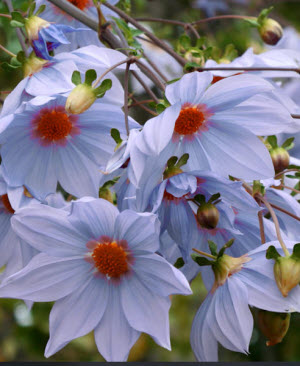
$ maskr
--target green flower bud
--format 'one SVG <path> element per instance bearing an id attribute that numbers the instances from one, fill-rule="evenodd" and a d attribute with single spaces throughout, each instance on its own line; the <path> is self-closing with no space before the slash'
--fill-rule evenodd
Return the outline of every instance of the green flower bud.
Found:
<path id="1" fill-rule="evenodd" d="M 271 151 L 270 152 L 271 157 L 274 167 L 276 173 L 279 173 L 286 169 L 289 165 L 290 159 L 289 153 L 283 148 L 282 147 L 278 147 L 274 149 L 269 150 Z"/>
<path id="2" fill-rule="evenodd" d="M 49 61 L 37 57 L 32 53 L 29 58 L 26 59 L 23 64 L 23 69 L 24 77 L 30 76 L 31 75 L 42 70 L 42 69 Z"/>
<path id="3" fill-rule="evenodd" d="M 258 29 L 261 37 L 263 41 L 267 44 L 272 45 L 276 45 L 278 41 L 282 38 L 283 32 L 282 28 L 278 22 L 274 20 L 269 18 L 265 18 L 262 22 Z"/>
<path id="4" fill-rule="evenodd" d="M 215 229 L 219 221 L 219 217 L 220 215 L 218 210 L 214 204 L 210 203 L 204 203 L 198 208 L 196 218 L 197 216 L 197 221 L 201 227 L 208 229 Z"/>
<path id="5" fill-rule="evenodd" d="M 259 310 L 258 315 L 258 324 L 259 328 L 262 333 L 268 340 L 266 343 L 267 346 L 272 346 L 280 343 L 286 334 L 289 328 L 291 313 L 280 313 L 272 312 L 264 310 Z"/>
<path id="6" fill-rule="evenodd" d="M 79 84 L 72 90 L 67 99 L 65 107 L 66 111 L 71 114 L 78 114 L 82 113 L 88 109 L 95 101 L 97 98 L 93 89 L 92 86 L 85 84 Z"/>

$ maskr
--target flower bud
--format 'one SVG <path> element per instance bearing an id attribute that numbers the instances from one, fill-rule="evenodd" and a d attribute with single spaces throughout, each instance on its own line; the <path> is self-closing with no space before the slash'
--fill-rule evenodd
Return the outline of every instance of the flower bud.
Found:
<path id="1" fill-rule="evenodd" d="M 51 24 L 47 21 L 37 16 L 32 16 L 27 19 L 26 20 L 25 25 L 25 29 L 27 33 L 30 44 L 33 41 L 31 40 L 35 40 L 39 38 L 39 36 L 38 34 L 41 29 L 50 25 Z"/>
<path id="2" fill-rule="evenodd" d="M 290 159 L 289 153 L 283 148 L 282 147 L 278 147 L 274 149 L 269 150 L 271 151 L 270 152 L 271 157 L 274 167 L 276 173 L 279 173 L 286 169 L 289 165 Z"/>
<path id="3" fill-rule="evenodd" d="M 27 58 L 23 64 L 23 69 L 24 77 L 30 76 L 31 75 L 42 70 L 42 68 L 50 61 L 36 57 L 33 52 L 28 59 Z"/>
<path id="4" fill-rule="evenodd" d="M 212 268 L 214 272 L 215 278 L 214 286 L 213 287 L 213 291 L 218 287 L 224 284 L 228 277 L 233 274 L 240 271 L 241 270 L 244 263 L 248 262 L 252 259 L 246 255 L 239 257 L 238 258 L 229 256 L 229 255 L 224 254 L 220 257 L 219 257 L 215 263 L 213 263 Z"/>
<path id="5" fill-rule="evenodd" d="M 184 57 L 187 61 L 196 63 L 203 66 L 205 64 L 205 60 L 204 56 L 200 56 L 198 55 L 196 56 L 195 52 L 189 51 L 187 51 L 184 55 Z"/>
<path id="6" fill-rule="evenodd" d="M 300 259 L 293 255 L 286 257 L 279 257 L 275 260 L 274 269 L 274 274 L 277 285 L 280 291 L 284 297 L 287 297 L 290 291 L 300 283 Z"/>
<path id="7" fill-rule="evenodd" d="M 258 29 L 261 37 L 264 42 L 269 45 L 276 45 L 278 41 L 282 38 L 283 32 L 282 28 L 278 22 L 272 19 L 268 18 L 266 18 L 262 23 Z"/>
<path id="8" fill-rule="evenodd" d="M 259 310 L 258 315 L 258 324 L 259 328 L 262 333 L 268 340 L 266 343 L 267 346 L 272 346 L 280 343 L 286 334 L 289 328 L 291 313 L 280 313 L 272 312 L 264 310 Z"/>
<path id="9" fill-rule="evenodd" d="M 210 203 L 205 203 L 200 206 L 197 211 L 197 221 L 201 227 L 208 229 L 215 229 L 219 221 L 219 217 L 220 215 L 218 210 L 215 205 L 214 205 Z"/>
<path id="10" fill-rule="evenodd" d="M 113 204 L 114 203 L 113 200 L 113 196 L 111 190 L 108 188 L 101 188 L 99 191 L 99 198 L 105 199 L 106 200 Z"/>
<path id="11" fill-rule="evenodd" d="M 92 86 L 85 84 L 79 84 L 72 90 L 67 99 L 65 107 L 67 113 L 74 114 L 78 114 L 82 113 L 88 109 L 95 101 L 97 97 L 96 96 L 92 87 Z"/>

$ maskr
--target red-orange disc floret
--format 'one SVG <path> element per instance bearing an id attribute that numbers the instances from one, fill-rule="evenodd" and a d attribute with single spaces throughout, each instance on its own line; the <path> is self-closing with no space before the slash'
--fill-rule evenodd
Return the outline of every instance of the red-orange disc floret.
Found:
<path id="1" fill-rule="evenodd" d="M 5 194 L 1 196 L 1 199 L 3 204 L 5 208 L 8 213 L 14 214 L 15 210 L 12 207 L 8 198 L 8 196 L 9 195 Z"/>
<path id="2" fill-rule="evenodd" d="M 57 106 L 52 108 L 43 108 L 34 118 L 31 123 L 32 127 L 32 137 L 39 139 L 42 145 L 48 145 L 52 143 L 63 144 L 67 143 L 67 137 L 71 135 L 73 137 L 81 132 L 76 124 L 78 117 L 73 115 L 68 115 L 65 110 L 63 106 Z"/>
<path id="3" fill-rule="evenodd" d="M 175 129 L 174 127 L 175 132 L 181 135 L 187 135 L 196 133 L 202 125 L 205 120 L 205 116 L 203 112 L 198 108 L 195 106 L 196 107 L 191 107 L 183 108 L 180 113 L 175 123 Z"/>
<path id="4" fill-rule="evenodd" d="M 127 254 L 123 247 L 119 245 L 115 242 L 108 243 L 99 243 L 94 249 L 92 253 L 92 257 L 94 261 L 94 265 L 100 273 L 107 276 L 111 278 L 118 278 L 129 270 Z"/>
<path id="5" fill-rule="evenodd" d="M 91 6 L 91 0 L 67 0 L 75 6 L 79 8 L 81 10 L 85 10 L 86 8 Z"/>

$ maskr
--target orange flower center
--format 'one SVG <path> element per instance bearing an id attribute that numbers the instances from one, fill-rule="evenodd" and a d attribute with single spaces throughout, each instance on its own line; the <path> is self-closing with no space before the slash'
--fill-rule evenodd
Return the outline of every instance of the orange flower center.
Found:
<path id="1" fill-rule="evenodd" d="M 87 7 L 91 6 L 91 4 L 90 0 L 68 0 L 70 3 L 77 7 L 81 10 L 85 10 Z"/>
<path id="2" fill-rule="evenodd" d="M 66 138 L 70 135 L 78 134 L 80 132 L 76 125 L 77 116 L 69 115 L 66 113 L 64 107 L 60 106 L 57 106 L 53 108 L 43 108 L 38 114 L 32 121 L 32 128 L 33 126 L 32 136 L 39 139 L 44 145 L 48 145 L 52 143 L 66 143 Z"/>
<path id="3" fill-rule="evenodd" d="M 92 259 L 93 257 L 95 267 L 97 268 L 99 272 L 111 278 L 117 278 L 129 271 L 127 254 L 123 247 L 118 245 L 115 241 L 107 243 L 99 243 L 94 249 L 92 253 Z"/>
<path id="4" fill-rule="evenodd" d="M 14 214 L 15 210 L 12 207 L 8 198 L 8 196 L 9 195 L 5 194 L 1 196 L 2 202 L 5 208 L 8 213 Z"/>
<path id="5" fill-rule="evenodd" d="M 180 112 L 179 116 L 176 121 L 174 131 L 181 135 L 187 135 L 196 133 L 202 125 L 205 120 L 205 116 L 198 106 L 194 106 L 196 107 L 191 107 L 183 108 Z"/>

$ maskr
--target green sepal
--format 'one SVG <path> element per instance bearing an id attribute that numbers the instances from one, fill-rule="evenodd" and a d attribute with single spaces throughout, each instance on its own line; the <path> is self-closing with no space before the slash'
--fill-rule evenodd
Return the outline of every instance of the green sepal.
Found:
<path id="1" fill-rule="evenodd" d="M 22 64 L 27 60 L 25 59 L 27 59 L 24 51 L 19 51 L 16 58 L 17 58 L 17 61 Z"/>
<path id="2" fill-rule="evenodd" d="M 235 240 L 234 238 L 233 238 L 229 240 L 220 250 L 217 256 L 217 258 L 218 258 L 222 257 L 226 249 L 230 248 L 233 244 Z"/>
<path id="3" fill-rule="evenodd" d="M 12 66 L 17 68 L 22 66 L 22 63 L 19 61 L 18 61 L 17 57 L 12 57 L 10 61 L 10 63 Z"/>
<path id="4" fill-rule="evenodd" d="M 46 10 L 46 5 L 44 4 L 40 6 L 35 14 L 35 16 L 39 16 L 43 11 L 44 13 L 45 8 Z"/>
<path id="5" fill-rule="evenodd" d="M 257 28 L 261 25 L 256 21 L 258 20 L 254 19 L 244 18 L 244 21 L 251 25 L 253 27 Z"/>
<path id="6" fill-rule="evenodd" d="M 269 14 L 274 8 L 272 5 L 271 7 L 263 9 L 260 13 L 257 19 L 257 23 L 260 25 L 258 26 L 262 25 L 263 21 L 267 18 Z"/>
<path id="7" fill-rule="evenodd" d="M 263 184 L 258 180 L 254 180 L 253 183 L 253 194 L 259 193 L 260 194 L 264 195 L 265 193 L 265 188 Z"/>
<path id="8" fill-rule="evenodd" d="M 159 114 L 162 113 L 166 108 L 166 106 L 164 105 L 165 104 L 159 103 L 155 105 L 155 108 L 158 114 L 159 112 Z"/>
<path id="9" fill-rule="evenodd" d="M 178 269 L 184 266 L 185 263 L 182 257 L 181 257 L 177 259 L 174 265 L 174 267 L 176 267 Z"/>
<path id="10" fill-rule="evenodd" d="M 211 261 L 204 257 L 198 255 L 194 253 L 193 254 L 192 252 L 191 257 L 199 266 L 204 266 L 213 265 L 214 261 Z"/>
<path id="11" fill-rule="evenodd" d="M 278 253 L 278 252 L 276 248 L 273 245 L 269 247 L 266 252 L 266 258 L 268 259 L 272 259 L 276 260 L 280 257 L 282 256 Z"/>
<path id="12" fill-rule="evenodd" d="M 291 258 L 296 259 L 294 260 L 300 261 L 300 243 L 298 243 L 294 245 L 293 252 L 291 256 Z"/>
<path id="13" fill-rule="evenodd" d="M 193 71 L 193 70 L 198 68 L 201 66 L 194 62 L 187 62 L 184 67 L 184 70 L 187 71 Z"/>
<path id="14" fill-rule="evenodd" d="M 13 19 L 10 23 L 11 26 L 15 28 L 19 28 L 24 26 L 24 24 L 20 22 L 14 20 Z"/>
<path id="15" fill-rule="evenodd" d="M 221 194 L 219 193 L 215 193 L 217 194 L 213 194 L 208 201 L 208 203 L 212 203 L 217 200 L 221 197 Z"/>
<path id="16" fill-rule="evenodd" d="M 295 138 L 293 137 L 289 138 L 280 146 L 286 150 L 289 150 L 293 148 L 294 146 L 294 142 Z"/>
<path id="17" fill-rule="evenodd" d="M 94 88 L 94 92 L 97 98 L 102 98 L 109 89 L 111 89 L 112 85 L 112 83 L 111 79 L 105 79 L 101 84 L 100 86 L 95 89 Z"/>
<path id="18" fill-rule="evenodd" d="M 121 138 L 120 133 L 118 129 L 112 128 L 111 131 L 111 137 L 113 138 L 117 145 L 122 143 L 123 140 Z"/>
<path id="19" fill-rule="evenodd" d="M 24 26 L 25 22 L 25 20 L 21 13 L 16 11 L 14 11 L 11 13 L 12 21 L 11 20 L 10 24 L 15 27 L 20 27 Z M 15 22 L 16 25 L 12 25 L 12 22 Z M 20 25 L 17 25 L 18 24 Z"/>
<path id="20" fill-rule="evenodd" d="M 166 82 L 167 85 L 169 85 L 178 81 L 179 79 L 180 81 L 180 78 L 177 78 L 173 79 L 169 81 Z"/>
<path id="21" fill-rule="evenodd" d="M 81 84 L 81 75 L 79 71 L 74 71 L 72 75 L 71 82 L 72 80 L 72 83 L 76 85 L 76 86 L 80 84 Z"/>
<path id="22" fill-rule="evenodd" d="M 200 204 L 205 204 L 206 202 L 205 196 L 200 194 L 198 194 L 192 199 L 195 201 L 199 203 Z"/>
<path id="23" fill-rule="evenodd" d="M 31 17 L 34 13 L 36 6 L 35 0 L 32 4 L 31 3 L 28 9 L 28 17 Z"/>
<path id="24" fill-rule="evenodd" d="M 267 140 L 267 141 L 271 146 L 274 149 L 278 147 L 277 138 L 275 135 L 271 135 L 273 136 L 268 136 L 266 140 Z"/>
<path id="25" fill-rule="evenodd" d="M 84 83 L 90 86 L 92 85 L 93 81 L 95 81 L 97 77 L 97 74 L 95 70 L 94 69 L 90 69 L 86 71 L 85 76 L 85 81 Z"/>
<path id="26" fill-rule="evenodd" d="M 172 157 L 168 159 L 167 163 L 167 167 L 169 168 L 173 168 L 175 165 L 178 159 L 176 156 L 172 156 Z"/>
<path id="27" fill-rule="evenodd" d="M 186 164 L 187 163 L 189 158 L 189 154 L 187 153 L 186 153 L 182 155 L 178 161 L 176 165 L 179 168 Z"/>
<path id="28" fill-rule="evenodd" d="M 9 72 L 20 67 L 21 66 L 14 66 L 7 62 L 3 62 L 2 64 L 1 62 L 1 68 L 6 71 L 10 71 Z"/>
<path id="29" fill-rule="evenodd" d="M 213 241 L 209 240 L 208 241 L 208 246 L 209 244 L 210 251 L 213 256 L 217 256 L 218 252 L 217 254 L 217 246 Z"/>

